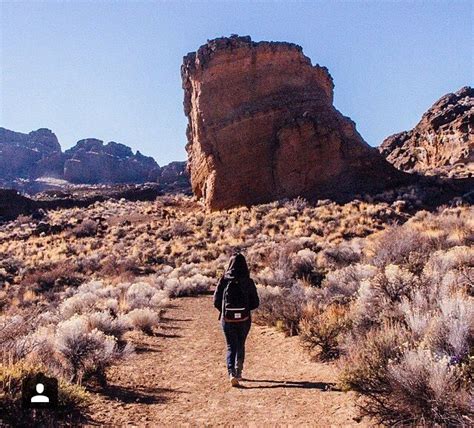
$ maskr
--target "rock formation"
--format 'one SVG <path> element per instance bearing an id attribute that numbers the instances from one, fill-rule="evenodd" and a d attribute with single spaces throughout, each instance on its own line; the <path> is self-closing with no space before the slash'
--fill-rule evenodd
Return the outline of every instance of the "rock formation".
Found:
<path id="1" fill-rule="evenodd" d="M 148 181 L 156 181 L 160 171 L 160 168 L 153 158 L 144 156 L 139 152 L 133 154 L 132 150 L 127 146 L 113 142 L 105 144 L 100 140 L 94 139 L 86 139 L 78 142 L 73 148 L 66 150 L 65 155 L 67 159 L 64 165 L 64 179 L 73 183 L 84 183 L 88 184 L 105 183 L 140 183 Z"/>
<path id="2" fill-rule="evenodd" d="M 175 193 L 182 193 L 187 194 L 191 193 L 191 190 L 189 180 L 189 175 L 186 166 L 187 166 L 186 162 L 175 161 L 161 168 L 160 175 L 158 178 L 158 182 L 163 188 L 166 192 Z"/>
<path id="3" fill-rule="evenodd" d="M 440 175 L 459 178 L 474 175 L 474 89 L 470 87 L 464 87 L 455 93 L 448 94 L 439 99 L 422 117 L 419 123 L 411 130 L 393 135 L 384 140 L 379 149 L 383 156 L 398 168 L 405 171 L 422 173 L 428 175 Z"/>
<path id="4" fill-rule="evenodd" d="M 210 209 L 219 209 L 265 202 L 286 197 L 302 196 L 310 199 L 330 197 L 342 199 L 351 194 L 378 189 L 404 178 L 372 148 L 366 144 L 356 130 L 354 123 L 333 107 L 333 81 L 327 69 L 318 65 L 313 66 L 297 44 L 278 42 L 254 42 L 248 37 L 233 36 L 209 41 L 195 52 L 186 55 L 181 69 L 184 93 L 184 109 L 188 119 L 187 137 L 188 167 L 190 172 L 192 188 L 196 196 L 204 199 Z"/>
<path id="5" fill-rule="evenodd" d="M 11 131 L 4 128 L 0 128 L 0 178 L 6 179 L 25 178 L 35 178 L 41 175 L 46 169 L 51 176 L 58 177 L 62 175 L 63 162 L 61 148 L 58 142 L 56 135 L 48 129 L 38 129 L 27 134 Z"/>
<path id="6" fill-rule="evenodd" d="M 101 140 L 93 139 L 85 139 L 80 141 L 73 147 L 63 153 L 57 138 L 53 132 L 47 129 L 40 129 L 26 134 L 9 130 L 4 128 L 0 128 L 0 187 L 13 188 L 27 192 L 36 193 L 51 187 L 57 188 L 67 184 L 61 180 L 76 184 L 107 184 L 159 182 L 164 191 L 179 192 L 189 192 L 189 181 L 184 162 L 173 162 L 162 168 L 156 162 L 152 157 L 143 156 L 138 150 L 134 155 L 130 147 L 114 142 L 104 144 Z M 58 179 L 61 183 L 44 183 L 41 177 L 47 177 Z"/>

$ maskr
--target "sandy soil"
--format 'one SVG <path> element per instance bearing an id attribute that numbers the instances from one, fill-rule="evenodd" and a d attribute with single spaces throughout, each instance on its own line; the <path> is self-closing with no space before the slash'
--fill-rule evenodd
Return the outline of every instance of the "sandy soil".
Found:
<path id="1" fill-rule="evenodd" d="M 148 426 L 167 425 L 213 425 L 256 426 L 281 424 L 323 426 L 368 426 L 367 422 L 357 418 L 353 394 L 339 391 L 333 386 L 336 376 L 334 365 L 312 362 L 307 354 L 299 346 L 297 338 L 286 338 L 274 329 L 253 325 L 247 343 L 247 354 L 243 381 L 240 388 L 232 388 L 228 382 L 224 360 L 225 342 L 210 296 L 175 299 L 172 308 L 167 312 L 161 330 L 154 336 L 135 335 L 131 337 L 137 348 L 137 353 L 123 364 L 109 370 L 109 388 L 94 395 L 90 422 L 95 424 Z"/>

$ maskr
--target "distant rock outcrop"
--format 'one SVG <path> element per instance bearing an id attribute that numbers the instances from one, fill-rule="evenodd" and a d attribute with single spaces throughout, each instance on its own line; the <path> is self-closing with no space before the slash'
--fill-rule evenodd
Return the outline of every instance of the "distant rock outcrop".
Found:
<path id="1" fill-rule="evenodd" d="M 0 178 L 5 179 L 15 179 L 20 178 L 24 179 L 40 177 L 46 170 L 50 176 L 58 177 L 62 176 L 63 162 L 61 148 L 55 134 L 48 129 L 39 129 L 26 134 L 9 130 L 4 128 L 0 128 Z"/>
<path id="2" fill-rule="evenodd" d="M 138 150 L 135 154 L 130 147 L 114 142 L 105 143 L 97 139 L 82 139 L 74 146 L 63 153 L 56 135 L 48 129 L 41 129 L 25 134 L 0 127 L 0 187 L 13 188 L 30 193 L 35 193 L 52 188 L 60 188 L 71 184 L 110 184 L 159 182 L 163 191 L 188 193 L 190 190 L 189 177 L 186 170 L 186 162 L 173 162 L 161 168 L 152 157 L 143 156 Z"/>
<path id="3" fill-rule="evenodd" d="M 191 192 L 190 184 L 189 179 L 189 174 L 186 167 L 188 163 L 184 162 L 176 161 L 168 164 L 161 168 L 160 175 L 158 179 L 158 183 L 165 189 L 170 192 L 177 192 L 186 194 Z"/>
<path id="4" fill-rule="evenodd" d="M 184 109 L 188 119 L 187 137 L 188 167 L 190 171 L 192 188 L 196 196 L 204 199 L 210 209 L 221 209 L 239 205 L 250 205 L 287 197 L 303 196 L 310 199 L 332 197 L 341 199 L 353 193 L 379 189 L 404 177 L 385 161 L 376 150 L 366 144 L 356 130 L 353 122 L 333 107 L 333 81 L 327 69 L 318 65 L 313 66 L 298 45 L 281 42 L 254 42 L 248 37 L 233 36 L 209 41 L 195 52 L 185 56 L 182 71 L 184 95 Z"/>
<path id="5" fill-rule="evenodd" d="M 160 173 L 160 168 L 153 158 L 144 156 L 139 152 L 133 154 L 131 148 L 122 144 L 111 142 L 104 145 L 103 141 L 95 139 L 86 139 L 80 141 L 72 148 L 65 151 L 66 160 L 64 166 L 64 179 L 73 183 L 84 183 L 88 184 L 105 183 L 142 183 L 148 181 L 156 181 Z"/>
<path id="6" fill-rule="evenodd" d="M 470 87 L 463 87 L 457 92 L 448 94 L 439 99 L 422 117 L 419 123 L 411 130 L 393 135 L 384 140 L 379 149 L 382 155 L 399 169 L 411 172 L 417 172 L 428 175 L 439 175 L 460 178 L 474 175 L 474 89 Z"/>

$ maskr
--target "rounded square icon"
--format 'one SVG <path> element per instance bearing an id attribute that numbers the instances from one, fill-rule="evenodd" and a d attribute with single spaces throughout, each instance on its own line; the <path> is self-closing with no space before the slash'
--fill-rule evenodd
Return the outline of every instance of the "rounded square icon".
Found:
<path id="1" fill-rule="evenodd" d="M 22 405 L 26 408 L 38 408 L 53 409 L 58 406 L 58 382 L 56 378 L 48 377 L 42 373 L 31 375 L 23 379 L 22 386 Z"/>

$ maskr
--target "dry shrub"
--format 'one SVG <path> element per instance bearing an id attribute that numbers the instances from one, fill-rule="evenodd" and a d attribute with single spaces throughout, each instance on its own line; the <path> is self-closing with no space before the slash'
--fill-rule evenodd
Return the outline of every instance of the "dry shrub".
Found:
<path id="1" fill-rule="evenodd" d="M 32 350 L 32 343 L 26 338 L 29 333 L 35 326 L 34 316 L 27 316 L 16 315 L 12 316 L 0 316 L 0 342 L 1 360 L 4 361 L 16 362 L 20 360 Z"/>
<path id="2" fill-rule="evenodd" d="M 135 309 L 130 312 L 126 315 L 128 321 L 136 328 L 149 335 L 153 335 L 153 328 L 159 326 L 161 312 L 157 312 L 148 308 L 142 309 Z"/>
<path id="3" fill-rule="evenodd" d="M 120 257 L 113 254 L 107 256 L 101 261 L 101 265 L 100 276 L 105 278 L 110 277 L 114 278 L 117 277 L 123 278 L 125 280 L 132 280 L 137 272 L 137 267 L 139 264 L 136 259 L 128 256 Z"/>
<path id="4" fill-rule="evenodd" d="M 111 315 L 110 311 L 103 311 L 101 312 L 95 312 L 89 315 L 87 319 L 89 324 L 89 328 L 92 330 L 96 329 L 102 332 L 108 336 L 113 336 L 117 341 L 121 341 L 123 336 L 131 327 L 127 319 L 123 316 L 119 317 L 115 317 Z"/>
<path id="5" fill-rule="evenodd" d="M 13 282 L 21 269 L 23 264 L 18 260 L 14 258 L 8 257 L 4 254 L 0 254 L 0 286 L 2 286 L 6 283 L 13 283 Z"/>
<path id="6" fill-rule="evenodd" d="M 83 279 L 76 271 L 76 267 L 75 263 L 64 262 L 55 264 L 42 266 L 25 274 L 22 280 L 22 286 L 26 288 L 32 288 L 38 292 L 43 292 L 51 290 L 60 289 L 67 286 L 77 286 L 82 283 Z"/>
<path id="7" fill-rule="evenodd" d="M 399 323 L 386 323 L 382 326 L 370 330 L 362 337 L 351 335 L 347 337 L 343 346 L 344 354 L 341 366 L 343 371 L 339 379 L 345 388 L 354 390 L 365 395 L 376 403 L 383 399 L 383 405 L 388 406 L 386 396 L 390 394 L 391 390 L 388 380 L 388 366 L 390 362 L 399 360 L 409 342 L 410 337 L 409 332 Z M 371 414 L 377 414 L 374 409 Z"/>
<path id="8" fill-rule="evenodd" d="M 420 274 L 431 252 L 435 250 L 438 244 L 434 241 L 422 235 L 416 230 L 412 228 L 404 226 L 398 226 L 390 229 L 383 233 L 381 237 L 376 242 L 375 248 L 372 250 L 374 254 L 370 261 L 376 266 L 381 267 L 391 264 L 399 265 L 405 267 L 415 274 Z"/>
<path id="9" fill-rule="evenodd" d="M 304 305 L 310 301 L 313 296 L 309 290 L 300 283 L 296 283 L 291 288 L 269 287 L 259 287 L 258 290 L 260 301 L 260 306 L 254 313 L 254 320 L 258 323 L 277 327 L 287 335 L 292 336 L 299 333 L 300 323 Z"/>
<path id="10" fill-rule="evenodd" d="M 336 302 L 348 302 L 357 294 L 363 281 L 371 280 L 377 273 L 378 269 L 371 265 L 358 263 L 329 272 L 326 276 L 322 284 L 322 292 L 327 303 Z"/>
<path id="11" fill-rule="evenodd" d="M 324 308 L 313 303 L 305 306 L 302 315 L 299 326 L 300 336 L 303 346 L 310 351 L 316 351 L 319 358 L 324 361 L 330 360 L 338 357 L 340 352 L 339 343 L 341 336 L 350 326 L 350 321 L 348 318 L 348 312 L 345 306 L 337 304 L 332 304 Z"/>
<path id="12" fill-rule="evenodd" d="M 119 348 L 115 339 L 96 329 L 92 329 L 85 317 L 76 315 L 69 319 L 58 324 L 55 339 L 55 345 L 63 363 L 67 374 L 71 382 L 81 382 L 84 377 L 96 376 L 103 386 L 106 382 L 106 376 L 105 372 L 106 368 L 118 360 L 127 356 L 133 350 L 128 346 L 122 349 Z"/>
<path id="13" fill-rule="evenodd" d="M 397 320 L 401 317 L 396 303 L 401 302 L 402 298 L 410 294 L 413 289 L 418 286 L 418 278 L 406 269 L 400 267 L 395 265 L 387 265 L 385 269 L 369 279 L 362 281 L 355 301 L 352 308 L 352 316 L 354 324 L 354 328 L 362 332 L 381 324 L 386 320 Z"/>
<path id="14" fill-rule="evenodd" d="M 185 223 L 180 221 L 175 221 L 172 225 L 170 229 L 170 233 L 172 237 L 183 237 L 193 233 L 191 228 Z"/>
<path id="15" fill-rule="evenodd" d="M 333 246 L 328 248 L 324 250 L 320 258 L 320 263 L 327 268 L 332 270 L 344 267 L 356 263 L 360 261 L 361 255 L 359 251 L 351 245 L 346 243 L 344 243 L 337 246 Z"/>
<path id="16" fill-rule="evenodd" d="M 141 281 L 131 284 L 128 288 L 125 294 L 128 309 L 151 308 L 160 308 L 165 307 L 168 301 L 168 293 L 154 286 L 149 283 Z"/>
<path id="17" fill-rule="evenodd" d="M 93 220 L 89 219 L 86 219 L 72 229 L 72 234 L 78 238 L 89 237 L 97 236 L 95 235 L 97 234 L 99 227 L 99 223 Z"/>
<path id="18" fill-rule="evenodd" d="M 434 424 L 442 426 L 466 426 L 473 422 L 474 413 L 472 398 L 468 391 L 460 387 L 461 370 L 457 366 L 450 364 L 450 358 L 437 356 L 428 350 L 414 350 L 405 353 L 399 362 L 390 364 L 388 368 L 388 380 L 391 392 L 387 398 L 388 402 L 386 406 L 376 408 L 378 418 L 389 424 L 411 424 L 418 425 L 424 423 Z"/>

